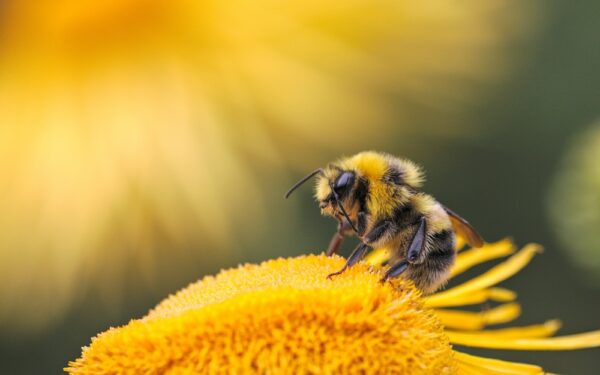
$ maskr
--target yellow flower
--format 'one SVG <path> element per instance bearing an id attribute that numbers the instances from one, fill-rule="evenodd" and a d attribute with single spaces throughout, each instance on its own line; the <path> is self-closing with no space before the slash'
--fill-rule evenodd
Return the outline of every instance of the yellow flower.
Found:
<path id="1" fill-rule="evenodd" d="M 322 153 L 355 147 L 368 139 L 377 141 L 402 124 L 412 123 L 416 113 L 447 112 L 463 107 L 479 85 L 496 79 L 511 68 L 508 47 L 528 34 L 534 13 L 519 1 L 469 1 L 456 3 L 385 0 L 331 1 L 159 0 L 2 0 L 0 8 L 0 286 L 0 320 L 6 326 L 34 329 L 61 315 L 84 284 L 99 290 L 110 305 L 116 304 L 118 286 L 133 269 L 151 284 L 162 255 L 192 248 L 232 248 L 230 232 L 247 239 L 262 229 L 264 177 L 253 169 L 301 163 L 303 167 L 331 158 Z M 247 213 L 252 211 L 253 227 L 246 227 Z M 429 131 L 456 132 L 451 126 Z M 38 305 L 48 306 L 41 314 Z"/>
<path id="2" fill-rule="evenodd" d="M 541 247 L 532 244 L 525 247 L 506 261 L 462 284 L 429 296 L 422 296 L 409 281 L 399 280 L 380 284 L 380 268 L 362 262 L 334 280 L 324 277 L 344 264 L 343 258 L 314 255 L 267 261 L 259 265 L 245 265 L 199 281 L 164 300 L 146 316 L 119 328 L 113 328 L 97 336 L 77 360 L 70 362 L 65 371 L 74 374 L 139 373 L 325 373 L 484 374 L 542 374 L 543 370 L 538 366 L 478 357 L 454 350 L 451 344 L 487 348 L 529 350 L 564 350 L 600 346 L 600 331 L 568 336 L 550 338 L 561 325 L 555 320 L 539 325 L 491 330 L 483 330 L 485 326 L 512 321 L 520 311 L 514 292 L 494 286 L 524 267 Z M 481 262 L 511 254 L 516 250 L 510 241 L 505 240 L 459 253 L 453 276 Z M 497 300 L 503 304 L 485 311 L 473 312 L 447 309 L 453 307 L 480 303 Z M 369 261 L 377 263 L 377 251 Z"/>

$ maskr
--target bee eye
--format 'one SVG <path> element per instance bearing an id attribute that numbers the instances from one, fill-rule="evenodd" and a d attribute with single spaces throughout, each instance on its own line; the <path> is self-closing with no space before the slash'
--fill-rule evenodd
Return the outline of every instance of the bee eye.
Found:
<path id="1" fill-rule="evenodd" d="M 351 184 L 354 178 L 354 176 L 352 172 L 343 172 L 337 179 L 334 185 L 334 189 L 338 192 L 342 190 Z"/>

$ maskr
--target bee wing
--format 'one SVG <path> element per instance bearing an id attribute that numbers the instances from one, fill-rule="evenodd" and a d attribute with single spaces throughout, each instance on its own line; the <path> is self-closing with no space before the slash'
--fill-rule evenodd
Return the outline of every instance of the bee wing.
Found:
<path id="1" fill-rule="evenodd" d="M 448 208 L 443 206 L 449 217 L 453 226 L 453 228 L 458 234 L 462 236 L 469 245 L 473 247 L 479 247 L 483 246 L 484 242 L 483 238 L 479 235 L 475 229 L 463 218 L 453 211 Z"/>

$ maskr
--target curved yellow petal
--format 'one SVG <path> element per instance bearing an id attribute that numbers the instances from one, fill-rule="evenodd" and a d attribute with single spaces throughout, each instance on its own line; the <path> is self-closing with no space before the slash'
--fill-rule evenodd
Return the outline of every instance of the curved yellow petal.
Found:
<path id="1" fill-rule="evenodd" d="M 519 303 L 507 303 L 488 310 L 477 312 L 454 310 L 435 310 L 436 315 L 446 327 L 464 330 L 478 330 L 488 325 L 499 324 L 509 322 L 515 319 L 520 315 L 521 310 Z"/>
<path id="2" fill-rule="evenodd" d="M 506 302 L 515 300 L 517 298 L 517 294 L 513 291 L 505 288 L 501 288 L 497 287 L 495 288 L 491 288 L 488 290 L 489 294 L 489 299 L 494 301 L 501 302 Z"/>
<path id="3" fill-rule="evenodd" d="M 553 335 L 561 328 L 561 322 L 558 320 L 549 320 L 542 324 L 532 325 L 520 327 L 514 327 L 492 330 L 481 330 L 476 332 L 480 336 L 485 336 L 491 338 L 535 338 L 548 337 Z M 445 332 L 454 333 L 461 333 L 448 330 Z"/>
<path id="4" fill-rule="evenodd" d="M 435 294 L 429 297 L 429 303 L 441 304 L 451 301 L 459 296 L 483 289 L 496 284 L 512 276 L 525 267 L 536 253 L 542 251 L 542 246 L 535 244 L 528 244 L 520 251 L 502 263 L 494 267 L 483 274 L 476 277 L 460 285 Z"/>
<path id="5" fill-rule="evenodd" d="M 510 362 L 471 355 L 455 351 L 455 358 L 459 364 L 459 371 L 466 367 L 465 373 L 484 374 L 545 374 L 540 366 L 513 362 Z"/>
<path id="6" fill-rule="evenodd" d="M 517 297 L 516 293 L 510 290 L 502 288 L 492 288 L 488 289 L 478 290 L 470 293 L 458 296 L 452 300 L 444 299 L 431 299 L 431 297 L 424 297 L 425 306 L 436 308 L 441 307 L 449 307 L 469 305 L 484 303 L 489 300 L 500 302 L 507 302 L 514 301 Z"/>
<path id="7" fill-rule="evenodd" d="M 529 350 L 570 350 L 597 347 L 600 347 L 600 330 L 583 333 L 559 337 L 545 338 L 527 338 L 505 337 L 494 337 L 488 334 L 481 334 L 478 332 L 458 332 L 446 331 L 451 342 L 458 345 L 483 348 L 496 349 Z"/>
<path id="8" fill-rule="evenodd" d="M 465 248 L 466 242 L 460 235 L 457 235 L 456 237 L 455 248 L 456 252 L 459 252 Z"/>
<path id="9" fill-rule="evenodd" d="M 456 261 L 450 273 L 451 277 L 455 276 L 478 264 L 494 259 L 506 256 L 514 253 L 515 249 L 513 242 L 509 239 L 505 239 L 497 242 L 486 244 L 479 248 L 474 248 L 464 251 L 457 255 Z"/>
<path id="10" fill-rule="evenodd" d="M 464 363 L 457 362 L 458 364 L 458 375 L 484 375 L 491 374 L 488 372 L 483 372 L 479 371 L 479 369 Z"/>

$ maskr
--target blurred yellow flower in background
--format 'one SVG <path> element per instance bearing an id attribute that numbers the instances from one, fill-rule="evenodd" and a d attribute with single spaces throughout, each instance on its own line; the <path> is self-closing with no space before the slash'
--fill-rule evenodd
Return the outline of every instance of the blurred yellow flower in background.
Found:
<path id="1" fill-rule="evenodd" d="M 383 137 L 388 131 L 407 131 L 407 124 L 418 112 L 451 111 L 464 105 L 477 86 L 503 74 L 510 64 L 504 48 L 528 33 L 533 13 L 518 1 L 415 2 L 411 1 L 255 1 L 61 0 L 50 2 L 8 0 L 1 3 L 0 20 L 0 245 L 0 324 L 15 329 L 35 329 L 60 316 L 81 288 L 98 288 L 113 299 L 126 274 L 141 273 L 151 280 L 160 249 L 223 247 L 244 229 L 239 224 L 246 212 L 253 212 L 253 231 L 261 230 L 262 196 L 253 166 L 281 163 L 311 165 L 327 146 L 328 153 Z"/>
<path id="2" fill-rule="evenodd" d="M 70 363 L 66 371 L 73 374 L 143 373 L 148 374 L 173 373 L 290 373 L 499 374 L 544 374 L 539 366 L 479 357 L 456 351 L 450 344 L 475 347 L 526 350 L 565 350 L 600 346 L 600 331 L 548 339 L 561 327 L 558 321 L 524 327 L 484 330 L 484 326 L 509 322 L 519 315 L 520 309 L 514 292 L 494 286 L 523 268 L 541 248 L 534 244 L 526 246 L 510 258 L 471 280 L 431 296 L 422 297 L 413 284 L 402 279 L 383 284 L 379 282 L 381 274 L 366 263 L 360 263 L 334 280 L 324 277 L 344 265 L 343 258 L 314 255 L 267 261 L 259 265 L 245 265 L 196 282 L 164 300 L 145 317 L 118 328 L 112 328 L 94 338 L 90 346 L 84 348 L 80 358 Z M 452 274 L 456 275 L 482 262 L 511 254 L 517 249 L 506 240 L 460 253 Z M 497 307 L 482 312 L 455 310 L 447 308 L 482 303 L 488 301 L 504 302 Z"/>
<path id="3" fill-rule="evenodd" d="M 551 220 L 554 225 L 554 230 L 562 244 L 562 248 L 567 251 L 567 258 L 586 271 L 585 275 L 587 280 L 600 285 L 600 239 L 597 233 L 600 225 L 600 122 L 596 122 L 588 129 L 579 134 L 562 157 L 560 168 L 556 175 L 548 196 L 547 205 Z"/>

